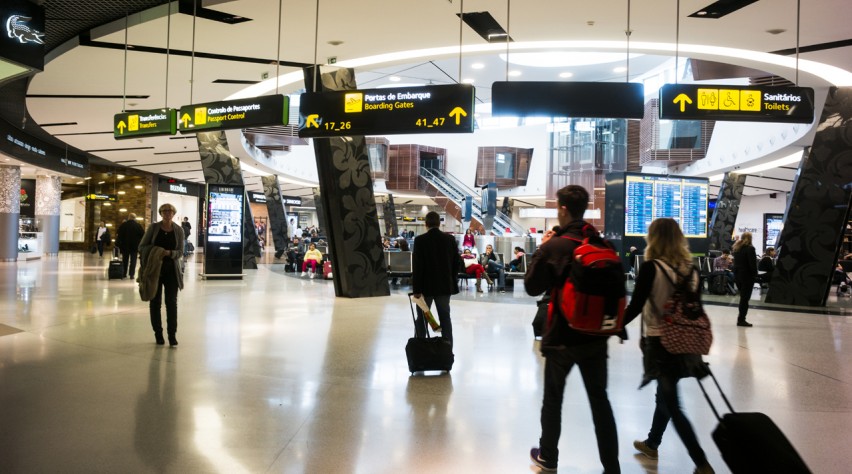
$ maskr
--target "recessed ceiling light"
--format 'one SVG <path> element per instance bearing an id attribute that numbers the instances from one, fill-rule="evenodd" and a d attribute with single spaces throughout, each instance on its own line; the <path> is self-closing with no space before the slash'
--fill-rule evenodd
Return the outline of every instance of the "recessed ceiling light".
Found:
<path id="1" fill-rule="evenodd" d="M 117 179 L 124 179 L 125 176 L 120 174 L 118 174 L 117 177 Z"/>
<path id="2" fill-rule="evenodd" d="M 98 184 L 103 184 L 106 182 L 104 181 L 99 181 Z"/>
<path id="3" fill-rule="evenodd" d="M 104 201 L 103 206 L 107 207 L 111 206 L 111 203 L 107 202 L 105 202 Z"/>
<path id="4" fill-rule="evenodd" d="M 472 78 L 465 78 L 467 79 L 463 79 L 462 82 L 468 84 L 472 84 L 476 81 Z"/>
<path id="5" fill-rule="evenodd" d="M 520 76 L 523 73 L 520 71 L 514 70 L 516 71 L 510 71 L 508 74 L 509 76 L 514 77 Z"/>
<path id="6" fill-rule="evenodd" d="M 134 188 L 137 189 L 142 189 L 145 187 L 141 185 L 135 185 Z"/>
<path id="7" fill-rule="evenodd" d="M 116 194 L 123 195 L 127 193 L 124 191 L 118 191 L 118 193 Z"/>
<path id="8" fill-rule="evenodd" d="M 574 76 L 575 75 L 571 72 L 563 72 L 559 74 L 560 79 L 561 78 L 569 78 Z"/>
<path id="9" fill-rule="evenodd" d="M 615 67 L 613 70 L 613 72 L 618 73 L 626 72 L 627 70 L 627 68 L 623 66 L 618 66 L 620 67 Z"/>
<path id="10" fill-rule="evenodd" d="M 389 79 L 390 81 L 394 82 L 398 82 L 402 79 L 400 77 L 396 76 L 390 76 Z"/>
<path id="11" fill-rule="evenodd" d="M 81 181 L 77 181 L 76 184 L 79 185 L 83 184 L 85 182 Z"/>
<path id="12" fill-rule="evenodd" d="M 471 66 L 472 69 L 477 69 L 477 70 L 486 68 L 484 67 L 486 66 L 482 63 L 473 63 Z"/>
<path id="13" fill-rule="evenodd" d="M 701 16 L 705 16 L 709 13 L 708 12 L 703 10 L 695 13 L 696 15 Z"/>

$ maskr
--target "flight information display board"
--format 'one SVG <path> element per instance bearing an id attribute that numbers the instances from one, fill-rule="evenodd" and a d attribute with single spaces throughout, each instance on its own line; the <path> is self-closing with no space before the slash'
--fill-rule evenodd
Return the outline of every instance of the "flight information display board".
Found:
<path id="1" fill-rule="evenodd" d="M 626 175 L 625 180 L 625 205 L 624 209 L 625 221 L 625 236 L 647 236 L 648 228 L 655 218 L 672 218 L 678 222 L 686 238 L 703 238 L 707 236 L 708 179 L 651 175 Z"/>

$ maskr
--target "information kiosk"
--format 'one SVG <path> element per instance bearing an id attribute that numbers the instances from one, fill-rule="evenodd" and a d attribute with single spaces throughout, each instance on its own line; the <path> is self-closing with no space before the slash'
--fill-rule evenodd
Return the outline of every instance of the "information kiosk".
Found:
<path id="1" fill-rule="evenodd" d="M 207 189 L 207 221 L 204 244 L 205 248 L 204 269 L 201 276 L 207 278 L 242 278 L 243 256 L 243 215 L 245 211 L 244 186 L 234 185 L 222 185 L 208 184 Z"/>

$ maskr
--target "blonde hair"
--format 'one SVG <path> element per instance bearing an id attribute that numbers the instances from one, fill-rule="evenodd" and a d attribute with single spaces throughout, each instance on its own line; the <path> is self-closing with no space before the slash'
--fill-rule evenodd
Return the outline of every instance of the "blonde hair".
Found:
<path id="1" fill-rule="evenodd" d="M 747 246 L 752 246 L 752 232 L 744 232 L 733 246 L 733 251 L 735 252 L 739 251 L 742 247 Z"/>
<path id="2" fill-rule="evenodd" d="M 692 257 L 688 247 L 688 242 L 684 236 L 677 222 L 670 218 L 658 218 L 653 221 L 649 227 L 646 239 L 648 245 L 645 251 L 645 260 L 661 260 L 667 263 L 671 266 L 677 266 L 691 263 Z"/>
<path id="3" fill-rule="evenodd" d="M 162 212 L 167 209 L 172 211 L 172 212 L 176 214 L 176 209 L 174 205 L 167 203 L 163 203 L 158 209 L 158 214 L 162 215 Z"/>

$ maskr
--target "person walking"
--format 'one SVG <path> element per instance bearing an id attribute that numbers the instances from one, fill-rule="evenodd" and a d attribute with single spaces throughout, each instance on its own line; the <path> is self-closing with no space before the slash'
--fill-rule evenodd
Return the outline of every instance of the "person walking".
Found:
<path id="1" fill-rule="evenodd" d="M 470 228 L 466 230 L 463 238 L 463 242 L 462 247 L 468 249 L 472 249 L 475 245 L 475 238 Z"/>
<path id="2" fill-rule="evenodd" d="M 140 242 L 140 270 L 138 278 L 140 295 L 143 301 L 149 301 L 150 319 L 157 345 L 164 345 L 161 311 L 162 302 L 165 301 L 169 345 L 173 347 L 179 345 L 176 338 L 177 322 L 177 298 L 178 290 L 183 289 L 183 272 L 182 257 L 185 239 L 182 227 L 172 221 L 177 211 L 173 205 L 167 203 L 160 206 L 158 211 L 163 220 L 150 224 Z"/>
<path id="3" fill-rule="evenodd" d="M 699 274 L 694 269 L 688 243 L 676 221 L 669 218 L 658 218 L 649 225 L 644 263 L 640 267 L 631 301 L 625 312 L 625 325 L 641 314 L 644 331 L 643 352 L 645 370 L 643 386 L 652 380 L 657 379 L 656 405 L 647 439 L 634 441 L 634 448 L 651 459 L 658 459 L 658 449 L 668 422 L 672 421 L 679 436 L 696 466 L 695 473 L 706 474 L 715 472 L 710 465 L 690 423 L 680 405 L 677 384 L 680 378 L 699 375 L 702 363 L 699 356 L 669 353 L 660 342 L 663 324 L 662 309 L 675 291 L 672 282 L 688 281 L 690 290 L 699 291 Z"/>
<path id="4" fill-rule="evenodd" d="M 545 359 L 544 378 L 544 392 L 540 418 L 541 434 L 538 446 L 530 449 L 530 457 L 533 463 L 544 471 L 556 471 L 559 457 L 558 443 L 561 433 L 562 407 L 566 378 L 575 364 L 580 370 L 591 409 L 600 458 L 605 474 L 620 474 L 616 423 L 607 393 L 607 363 L 608 337 L 580 333 L 570 328 L 564 315 L 559 312 L 558 305 L 552 305 L 552 320 L 547 326 L 543 334 L 540 349 Z M 569 185 L 557 191 L 559 231 L 550 230 L 544 234 L 541 245 L 532 256 L 524 279 L 525 289 L 529 295 L 536 296 L 563 285 L 571 269 L 573 253 L 579 242 L 572 239 L 581 239 L 588 235 L 597 235 L 597 231 L 582 219 L 589 202 L 589 194 L 582 186 Z"/>
<path id="5" fill-rule="evenodd" d="M 189 239 L 191 232 L 192 227 L 189 221 L 189 217 L 184 217 L 181 223 L 181 227 L 184 232 L 185 242 L 183 254 L 184 258 L 188 256 Z"/>
<path id="6" fill-rule="evenodd" d="M 733 246 L 734 268 L 734 275 L 738 288 L 740 298 L 739 301 L 737 327 L 752 327 L 753 325 L 745 320 L 749 307 L 749 302 L 757 276 L 757 258 L 755 249 L 752 244 L 752 232 L 744 232 Z"/>
<path id="7" fill-rule="evenodd" d="M 452 325 L 450 313 L 450 297 L 459 292 L 457 277 L 457 273 L 462 264 L 455 238 L 440 230 L 440 216 L 432 210 L 425 217 L 425 224 L 427 231 L 415 238 L 412 256 L 412 291 L 415 297 L 423 297 L 429 308 L 434 300 L 437 311 L 443 340 L 452 346 L 453 340 Z M 415 328 L 417 337 L 425 337 L 426 327 L 423 314 L 418 307 Z"/>
<path id="8" fill-rule="evenodd" d="M 120 250 L 122 255 L 123 273 L 123 279 L 130 275 L 130 278 L 135 278 L 135 274 L 139 247 L 140 242 L 144 234 L 144 228 L 137 222 L 135 213 L 128 213 L 127 220 L 118 227 L 117 232 L 116 244 Z"/>
<path id="9" fill-rule="evenodd" d="M 96 238 L 95 238 L 97 250 L 101 258 L 103 256 L 104 248 L 107 244 L 110 237 L 108 228 L 106 226 L 104 221 L 101 221 L 99 226 L 96 232 Z"/>

